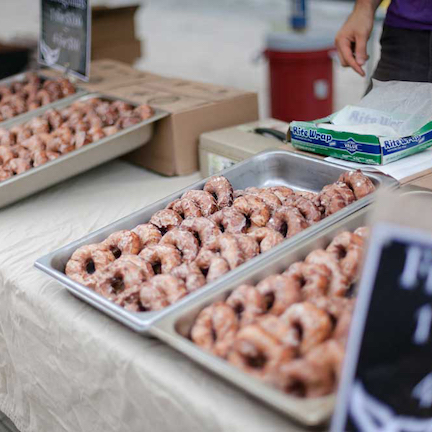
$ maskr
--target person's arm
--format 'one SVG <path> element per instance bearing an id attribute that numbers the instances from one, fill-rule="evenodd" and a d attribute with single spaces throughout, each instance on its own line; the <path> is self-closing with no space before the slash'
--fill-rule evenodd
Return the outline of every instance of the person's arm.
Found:
<path id="1" fill-rule="evenodd" d="M 336 46 L 341 63 L 345 67 L 349 66 L 362 76 L 366 76 L 362 67 L 368 58 L 367 51 L 367 43 L 373 28 L 375 12 L 382 0 L 357 0 L 353 11 L 342 28 L 338 33 L 335 40 Z"/>

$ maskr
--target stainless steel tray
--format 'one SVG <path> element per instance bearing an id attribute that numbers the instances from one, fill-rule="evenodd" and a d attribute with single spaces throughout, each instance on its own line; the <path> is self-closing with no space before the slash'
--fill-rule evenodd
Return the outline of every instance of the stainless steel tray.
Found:
<path id="1" fill-rule="evenodd" d="M 39 115 L 46 110 L 46 107 L 51 108 L 56 108 L 59 103 L 68 103 L 88 93 L 85 89 L 80 88 L 80 87 L 73 84 L 76 90 L 75 94 L 68 96 L 41 107 L 34 110 L 28 111 L 19 115 L 7 120 L 0 122 L 0 127 L 5 127 L 9 125 L 23 122 L 28 120 Z M 8 85 L 14 82 L 20 82 L 24 81 L 26 76 L 27 72 L 23 72 L 0 80 L 0 85 Z M 40 78 L 45 79 L 54 79 L 54 77 L 50 77 L 39 72 L 35 72 Z"/>
<path id="2" fill-rule="evenodd" d="M 213 290 L 205 293 L 200 297 L 192 300 L 173 311 L 155 324 L 150 330 L 150 334 L 160 339 L 206 368 L 244 390 L 277 410 L 302 423 L 309 426 L 315 426 L 326 422 L 333 413 L 335 401 L 335 395 L 311 399 L 303 399 L 290 396 L 279 391 L 263 383 L 235 367 L 226 361 L 206 352 L 190 341 L 188 337 L 192 325 L 197 315 L 203 308 L 216 301 L 225 299 L 232 290 L 244 283 L 255 285 L 269 275 L 283 272 L 293 263 L 303 259 L 313 250 L 326 247 L 338 233 L 347 230 L 352 231 L 361 226 L 368 225 L 367 216 L 371 207 L 366 207 L 308 238 L 292 247 L 285 243 L 274 256 L 266 256 L 252 268 L 242 270 L 228 280 L 221 280 L 216 283 Z M 401 195 L 416 195 L 427 196 L 432 200 L 432 191 L 421 188 L 408 186 L 401 189 Z"/>
<path id="3" fill-rule="evenodd" d="M 65 265 L 74 251 L 82 245 L 100 242 L 116 231 L 124 229 L 131 229 L 140 224 L 147 222 L 156 211 L 165 208 L 167 204 L 181 196 L 185 191 L 193 189 L 202 189 L 207 179 L 194 184 L 107 226 L 51 253 L 36 261 L 35 266 L 60 282 L 75 295 L 134 330 L 141 333 L 146 333 L 151 325 L 161 318 L 195 298 L 203 295 L 243 271 L 248 271 L 256 265 L 264 258 L 276 255 L 281 248 L 286 249 L 355 212 L 367 205 L 373 200 L 374 194 L 357 201 L 339 212 L 310 227 L 303 232 L 284 242 L 265 254 L 258 256 L 220 278 L 216 286 L 214 282 L 189 295 L 177 303 L 160 311 L 146 312 L 131 312 L 124 309 L 91 290 L 68 278 L 64 272 Z M 235 189 L 243 189 L 250 186 L 263 187 L 278 185 L 284 185 L 297 189 L 313 191 L 318 191 L 325 185 L 335 181 L 345 169 L 313 158 L 278 150 L 274 150 L 261 153 L 222 172 L 232 184 Z M 398 186 L 397 182 L 385 176 L 367 174 L 378 187 L 394 188 Z"/>
<path id="4" fill-rule="evenodd" d="M 56 159 L 0 182 L 0 208 L 10 204 L 68 178 L 81 173 L 96 166 L 125 154 L 149 142 L 152 135 L 154 122 L 169 114 L 156 108 L 152 117 L 124 130 L 73 151 Z M 77 101 L 84 101 L 94 97 L 98 97 L 107 100 L 123 100 L 118 98 L 97 93 L 91 93 L 72 100 L 63 99 L 57 102 L 54 108 L 52 104 L 39 108 L 39 115 L 52 108 L 62 109 Z M 22 120 L 12 119 L 4 127 L 8 129 L 16 125 L 26 123 Z M 124 100 L 137 107 L 139 104 Z"/>

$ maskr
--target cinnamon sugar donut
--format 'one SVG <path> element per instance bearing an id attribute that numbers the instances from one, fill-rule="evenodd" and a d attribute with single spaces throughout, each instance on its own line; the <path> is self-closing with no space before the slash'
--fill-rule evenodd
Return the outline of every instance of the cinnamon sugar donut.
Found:
<path id="1" fill-rule="evenodd" d="M 226 207 L 211 215 L 210 219 L 217 225 L 222 232 L 230 233 L 235 234 L 240 233 L 244 233 L 247 228 L 247 220 L 245 216 L 239 211 L 232 207 Z"/>
<path id="2" fill-rule="evenodd" d="M 221 232 L 214 222 L 206 218 L 202 217 L 195 218 L 189 218 L 184 220 L 181 224 L 180 229 L 185 230 L 191 232 L 198 237 L 201 246 L 203 247 L 212 249 L 217 247 L 217 238 L 221 233 Z"/>
<path id="3" fill-rule="evenodd" d="M 245 195 L 235 199 L 233 203 L 233 207 L 248 218 L 250 219 L 251 223 L 258 227 L 262 227 L 266 225 L 270 218 L 270 211 L 269 209 L 262 199 L 255 195 Z"/>
<path id="4" fill-rule="evenodd" d="M 314 347 L 330 337 L 332 329 L 332 323 L 327 313 L 308 302 L 292 304 L 279 318 L 285 323 L 295 332 L 300 353 L 304 355 Z"/>
<path id="5" fill-rule="evenodd" d="M 172 275 L 164 274 L 154 276 L 151 280 L 142 284 L 140 295 L 140 302 L 145 311 L 149 311 L 160 310 L 178 301 L 188 293 L 184 282 L 180 279 Z"/>
<path id="6" fill-rule="evenodd" d="M 213 176 L 208 180 L 204 186 L 204 191 L 208 192 L 216 198 L 219 209 L 231 206 L 233 202 L 233 188 L 231 184 L 225 177 L 221 176 Z"/>
<path id="7" fill-rule="evenodd" d="M 271 218 L 268 222 L 267 227 L 279 232 L 284 236 L 286 232 L 286 237 L 289 238 L 297 234 L 307 228 L 309 225 L 304 217 L 296 207 L 282 206 L 273 214 Z"/>
<path id="8" fill-rule="evenodd" d="M 266 312 L 266 303 L 264 298 L 258 290 L 253 286 L 244 284 L 233 290 L 226 300 L 226 304 L 232 308 L 236 314 L 241 325 L 246 325 L 251 323 L 259 316 Z"/>
<path id="9" fill-rule="evenodd" d="M 200 208 L 196 202 L 188 198 L 181 198 L 183 199 L 178 199 L 169 204 L 166 208 L 171 209 L 178 213 L 181 217 L 185 219 L 189 217 L 201 217 L 202 213 Z"/>
<path id="10" fill-rule="evenodd" d="M 161 232 L 163 234 L 172 229 L 180 225 L 183 221 L 180 215 L 176 212 L 172 210 L 167 209 L 163 209 L 155 213 L 151 218 L 149 222 L 157 227 Z"/>
<path id="11" fill-rule="evenodd" d="M 203 216 L 208 218 L 212 214 L 219 210 L 216 201 L 212 195 L 208 192 L 203 190 L 191 190 L 183 194 L 182 198 L 190 199 L 196 203 L 199 207 Z"/>
<path id="12" fill-rule="evenodd" d="M 180 251 L 175 247 L 169 244 L 160 244 L 146 246 L 139 254 L 139 256 L 149 263 L 153 268 L 154 272 L 157 274 L 161 273 L 164 274 L 170 273 L 174 268 L 182 264 L 182 260 Z"/>
<path id="13" fill-rule="evenodd" d="M 195 259 L 198 253 L 199 249 L 199 245 L 197 240 L 191 232 L 182 230 L 178 228 L 174 228 L 163 236 L 160 242 L 161 245 L 171 245 L 177 248 L 181 253 L 182 258 L 185 262 L 189 263 Z"/>
<path id="14" fill-rule="evenodd" d="M 126 230 L 122 230 L 113 233 L 105 240 L 101 243 L 105 246 L 111 251 L 116 258 L 118 258 L 123 254 L 128 254 L 137 255 L 140 251 L 142 246 L 141 241 L 138 235 L 132 231 Z"/>
<path id="15" fill-rule="evenodd" d="M 82 246 L 75 251 L 67 263 L 65 269 L 65 274 L 72 279 L 81 284 L 93 288 L 95 287 L 96 283 L 94 276 L 106 268 L 109 264 L 115 260 L 114 255 L 104 246 L 100 244 L 92 244 L 88 245 Z"/>
<path id="16" fill-rule="evenodd" d="M 207 282 L 211 282 L 217 279 L 224 274 L 230 271 L 229 263 L 218 253 L 213 252 L 208 249 L 202 248 L 199 253 L 195 262 L 201 270 L 206 276 Z"/>
<path id="17" fill-rule="evenodd" d="M 142 248 L 151 245 L 158 244 L 162 237 L 162 235 L 158 228 L 154 225 L 150 223 L 145 223 L 147 224 L 142 224 L 135 227 L 132 231 L 137 234 L 140 239 Z"/>
<path id="18" fill-rule="evenodd" d="M 191 331 L 190 336 L 192 341 L 203 349 L 223 358 L 227 355 L 232 345 L 238 329 L 238 322 L 237 317 L 233 309 L 223 302 L 216 302 L 202 310 L 197 317 Z"/>
<path id="19" fill-rule="evenodd" d="M 259 243 L 260 253 L 264 253 L 277 245 L 282 242 L 284 238 L 282 234 L 272 229 L 265 227 L 261 227 L 263 228 L 258 228 L 247 234 Z"/>
<path id="20" fill-rule="evenodd" d="M 266 302 L 266 310 L 270 313 L 276 315 L 281 315 L 288 307 L 297 302 L 301 302 L 301 292 L 299 284 L 292 278 L 282 275 L 270 275 L 258 283 L 256 287 L 258 291 L 264 298 Z"/>
<path id="21" fill-rule="evenodd" d="M 174 276 L 184 281 L 186 288 L 189 293 L 194 291 L 200 288 L 206 284 L 206 279 L 204 275 L 199 267 L 195 261 L 190 263 L 184 263 L 179 266 L 174 268 L 171 273 Z"/>
<path id="22" fill-rule="evenodd" d="M 359 170 L 342 173 L 338 181 L 344 183 L 351 189 L 352 189 L 357 200 L 361 199 L 366 196 L 375 191 L 375 187 L 372 181 Z"/>

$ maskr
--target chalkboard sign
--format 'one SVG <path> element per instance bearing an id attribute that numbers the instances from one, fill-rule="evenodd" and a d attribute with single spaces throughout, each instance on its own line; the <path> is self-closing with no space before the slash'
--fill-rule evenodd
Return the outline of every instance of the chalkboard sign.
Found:
<path id="1" fill-rule="evenodd" d="M 331 428 L 332 432 L 354 431 L 363 432 L 385 431 L 390 432 L 432 432 L 432 238 L 431 234 L 384 223 L 377 225 L 373 231 L 365 264 L 348 344 L 346 357 L 336 409 Z"/>
<path id="2" fill-rule="evenodd" d="M 41 24 L 39 40 L 39 47 L 38 58 L 40 63 L 55 68 L 67 71 L 83 80 L 88 81 L 90 64 L 91 28 L 91 12 L 89 0 L 41 0 Z"/>

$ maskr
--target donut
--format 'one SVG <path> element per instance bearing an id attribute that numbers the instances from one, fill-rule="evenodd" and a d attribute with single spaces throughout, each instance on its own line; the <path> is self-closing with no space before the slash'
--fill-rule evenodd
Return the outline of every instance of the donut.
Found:
<path id="1" fill-rule="evenodd" d="M 5 165 L 10 161 L 15 158 L 15 156 L 12 150 L 8 147 L 1 145 L 0 146 L 0 166 Z"/>
<path id="2" fill-rule="evenodd" d="M 206 182 L 203 189 L 207 192 L 211 194 L 216 198 L 219 209 L 231 206 L 233 202 L 233 188 L 231 184 L 225 177 L 221 176 L 213 176 Z"/>
<path id="3" fill-rule="evenodd" d="M 10 171 L 14 174 L 21 174 L 30 169 L 31 167 L 29 160 L 22 158 L 14 158 L 9 161 L 5 166 L 6 169 Z"/>
<path id="4" fill-rule="evenodd" d="M 158 244 L 145 247 L 139 254 L 139 256 L 149 263 L 153 268 L 155 274 L 160 274 L 158 273 L 166 274 L 170 273 L 174 268 L 182 264 L 182 260 L 180 251 L 172 245 L 168 244 Z"/>
<path id="5" fill-rule="evenodd" d="M 217 247 L 217 238 L 221 233 L 220 229 L 216 225 L 214 222 L 204 217 L 199 217 L 195 218 L 188 218 L 183 221 L 180 226 L 180 229 L 188 231 L 194 234 L 197 238 L 199 240 L 200 246 L 211 249 Z"/>
<path id="6" fill-rule="evenodd" d="M 214 252 L 219 252 L 221 256 L 225 259 L 229 266 L 231 270 L 237 267 L 242 264 L 245 260 L 245 255 L 241 249 L 235 235 L 227 233 L 223 233 L 218 236 L 215 243 L 213 247 L 208 249 Z"/>
<path id="7" fill-rule="evenodd" d="M 137 255 L 140 251 L 142 246 L 141 241 L 138 235 L 132 231 L 126 230 L 123 230 L 112 233 L 102 244 L 108 248 L 113 254 L 117 259 L 123 254 L 128 254 Z"/>
<path id="8" fill-rule="evenodd" d="M 142 224 L 135 227 L 132 231 L 137 234 L 140 239 L 142 248 L 150 245 L 154 245 L 159 243 L 162 237 L 162 235 L 158 228 L 154 225 L 150 223 Z"/>
<path id="9" fill-rule="evenodd" d="M 210 220 L 214 222 L 222 232 L 234 234 L 243 233 L 247 230 L 247 220 L 245 216 L 239 211 L 232 207 L 226 207 L 216 212 L 210 216 Z"/>
<path id="10" fill-rule="evenodd" d="M 79 248 L 74 252 L 65 267 L 65 274 L 70 278 L 83 285 L 93 288 L 97 285 L 93 275 L 100 272 L 112 262 L 116 259 L 115 258 L 111 251 L 101 244 L 92 244 L 90 245 L 86 245 Z"/>
<path id="11" fill-rule="evenodd" d="M 184 263 L 179 266 L 174 268 L 171 273 L 174 276 L 184 281 L 186 288 L 189 293 L 194 291 L 200 288 L 206 284 L 206 279 L 200 268 L 195 261 L 190 263 Z"/>
<path id="12" fill-rule="evenodd" d="M 223 358 L 227 355 L 232 345 L 238 329 L 238 319 L 233 309 L 223 302 L 216 302 L 202 310 L 198 315 L 190 332 L 190 337 L 192 341 L 203 349 Z"/>
<path id="13" fill-rule="evenodd" d="M 32 162 L 32 166 L 35 167 L 42 165 L 49 161 L 48 157 L 45 151 L 43 150 L 33 150 L 31 154 Z"/>
<path id="14" fill-rule="evenodd" d="M 295 200 L 294 206 L 297 208 L 307 221 L 309 225 L 319 222 L 322 218 L 322 214 L 320 208 L 310 200 L 302 196 L 298 196 Z"/>
<path id="15" fill-rule="evenodd" d="M 258 227 L 262 227 L 266 225 L 270 218 L 270 210 L 261 198 L 255 195 L 245 195 L 235 199 L 233 203 L 233 207 L 249 219 L 251 223 Z"/>
<path id="16" fill-rule="evenodd" d="M 352 311 L 354 307 L 354 299 L 339 297 L 331 296 L 333 297 L 323 296 L 317 296 L 309 299 L 308 301 L 313 304 L 320 309 L 324 310 L 332 319 L 336 325 L 346 310 Z"/>
<path id="17" fill-rule="evenodd" d="M 186 198 L 190 199 L 196 203 L 201 210 L 202 216 L 207 217 L 219 210 L 215 199 L 209 192 L 202 190 L 190 190 L 183 194 L 182 199 Z"/>
<path id="18" fill-rule="evenodd" d="M 232 308 L 236 314 L 241 325 L 246 325 L 251 323 L 259 316 L 266 312 L 266 303 L 264 298 L 262 295 L 254 286 L 244 284 L 233 290 L 226 300 L 226 304 Z"/>
<path id="19" fill-rule="evenodd" d="M 338 181 L 346 184 L 354 193 L 356 199 L 358 200 L 363 198 L 371 193 L 373 193 L 376 189 L 372 181 L 359 170 L 342 173 Z"/>
<path id="20" fill-rule="evenodd" d="M 22 141 L 21 144 L 23 147 L 31 151 L 45 150 L 46 147 L 44 142 L 42 138 L 37 135 L 33 135 L 33 136 L 27 139 Z"/>
<path id="21" fill-rule="evenodd" d="M 195 261 L 197 265 L 206 277 L 207 282 L 212 282 L 217 279 L 224 274 L 230 271 L 229 263 L 218 253 L 213 252 L 208 249 L 202 248 L 199 253 Z"/>
<path id="22" fill-rule="evenodd" d="M 151 311 L 160 310 L 178 301 L 188 293 L 184 282 L 180 279 L 172 275 L 166 274 L 158 274 L 148 281 L 143 283 L 140 292 L 140 302 L 144 311 Z"/>
<path id="23" fill-rule="evenodd" d="M 256 287 L 258 291 L 264 298 L 266 302 L 266 310 L 271 314 L 280 315 L 291 305 L 302 300 L 300 286 L 293 278 L 282 275 L 270 275 L 258 283 Z"/>
<path id="24" fill-rule="evenodd" d="M 0 167 L 0 181 L 3 181 L 8 179 L 13 176 L 13 173 L 10 171 L 6 169 Z"/>
<path id="25" fill-rule="evenodd" d="M 331 275 L 328 293 L 330 295 L 341 296 L 345 296 L 350 286 L 350 283 L 348 279 L 342 271 L 339 265 L 339 263 L 331 254 L 324 250 L 319 249 L 310 253 L 305 259 L 305 263 L 310 264 L 317 264 L 322 265 L 326 267 L 331 271 Z"/>
<path id="26" fill-rule="evenodd" d="M 259 244 L 260 252 L 264 253 L 280 243 L 285 239 L 282 234 L 272 229 L 266 227 L 262 227 L 254 230 L 247 234 L 254 239 Z"/>
<path id="27" fill-rule="evenodd" d="M 354 306 L 353 302 L 346 307 L 340 315 L 333 333 L 333 338 L 338 341 L 343 345 L 346 345 L 348 339 L 350 326 L 351 324 Z"/>
<path id="28" fill-rule="evenodd" d="M 178 213 L 181 217 L 185 219 L 189 217 L 201 217 L 202 215 L 200 208 L 196 202 L 188 198 L 181 198 L 183 199 L 178 199 L 168 204 L 167 209 L 171 209 Z"/>
<path id="29" fill-rule="evenodd" d="M 236 240 L 240 250 L 244 256 L 245 262 L 253 258 L 258 255 L 259 255 L 260 251 L 259 245 L 257 241 L 252 237 L 248 235 L 244 234 L 235 234 L 234 236 Z"/>
<path id="30" fill-rule="evenodd" d="M 150 219 L 150 223 L 156 226 L 161 232 L 163 234 L 172 229 L 180 225 L 183 221 L 182 217 L 176 212 L 172 210 L 168 209 L 164 209 L 155 213 Z"/>
<path id="31" fill-rule="evenodd" d="M 188 231 L 181 230 L 178 228 L 174 228 L 163 236 L 159 244 L 164 245 L 171 245 L 175 247 L 180 251 L 182 259 L 186 262 L 189 263 L 195 259 L 198 253 L 199 249 L 199 245 L 198 241 L 192 233 Z"/>
<path id="32" fill-rule="evenodd" d="M 301 287 L 302 296 L 305 300 L 326 295 L 328 291 L 331 277 L 331 271 L 326 266 L 317 264 L 309 264 L 302 262 L 298 262 L 291 264 L 287 271 L 285 271 L 282 275 L 291 276 L 298 282 Z"/>
<path id="33" fill-rule="evenodd" d="M 354 231 L 354 235 L 355 234 L 361 237 L 365 240 L 369 238 L 370 236 L 370 228 L 368 227 L 359 227 Z"/>
<path id="34" fill-rule="evenodd" d="M 272 213 L 282 206 L 282 203 L 278 196 L 269 190 L 264 189 L 257 193 L 256 194 L 266 205 L 270 210 L 271 214 Z M 249 187 L 245 190 L 248 191 Z"/>
<path id="35" fill-rule="evenodd" d="M 314 347 L 330 337 L 332 330 L 332 323 L 328 314 L 324 311 L 318 308 L 311 303 L 307 302 L 293 304 L 280 316 L 280 320 L 289 326 L 290 330 L 295 332 L 300 353 L 304 355 Z"/>
<path id="36" fill-rule="evenodd" d="M 327 248 L 326 251 L 338 261 L 342 271 L 349 281 L 351 283 L 357 279 L 359 275 L 360 267 L 362 263 L 364 242 L 363 238 L 354 233 L 346 231 L 339 234 L 335 237 Z"/>
<path id="37" fill-rule="evenodd" d="M 288 206 L 282 206 L 273 214 L 271 218 L 268 222 L 267 227 L 279 232 L 289 238 L 297 234 L 307 228 L 309 225 L 304 217 L 296 207 Z"/>
<path id="38" fill-rule="evenodd" d="M 286 200 L 290 198 L 293 194 L 294 196 L 294 192 L 291 188 L 284 186 L 274 186 L 276 187 L 272 187 L 268 188 L 268 190 L 278 197 L 280 201 L 284 204 Z"/>

